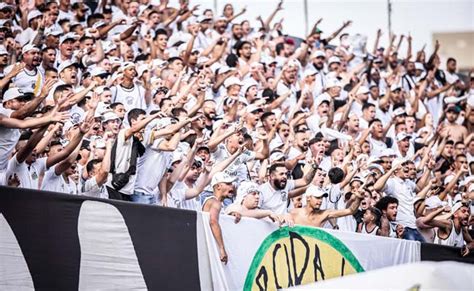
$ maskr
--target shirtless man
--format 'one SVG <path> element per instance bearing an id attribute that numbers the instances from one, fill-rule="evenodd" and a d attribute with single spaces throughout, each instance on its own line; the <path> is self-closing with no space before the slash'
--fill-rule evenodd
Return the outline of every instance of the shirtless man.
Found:
<path id="1" fill-rule="evenodd" d="M 463 126 L 456 123 L 457 118 L 458 120 L 460 110 L 457 106 L 453 105 L 449 105 L 446 109 L 445 111 L 446 117 L 446 127 L 445 125 L 446 130 L 450 133 L 450 139 L 452 139 L 455 143 L 459 141 L 463 142 L 468 135 L 467 129 Z"/>
<path id="2" fill-rule="evenodd" d="M 296 208 L 290 211 L 288 215 L 290 219 L 294 221 L 294 224 L 305 225 L 309 226 L 320 227 L 329 219 L 352 215 L 356 212 L 363 198 L 362 192 L 355 192 L 355 200 L 349 208 L 337 210 L 327 209 L 322 211 L 320 208 L 323 201 L 323 197 L 327 197 L 329 193 L 325 193 L 322 189 L 311 185 L 306 191 L 307 203 L 305 208 Z"/>
<path id="3" fill-rule="evenodd" d="M 224 172 L 217 172 L 213 177 L 211 182 L 211 186 L 213 189 L 213 195 L 206 198 L 203 204 L 202 208 L 203 212 L 208 212 L 210 215 L 210 224 L 211 230 L 219 248 L 220 258 L 221 262 L 227 265 L 228 257 L 226 252 L 222 235 L 222 231 L 219 222 L 219 217 L 222 212 L 222 203 L 225 198 L 231 198 L 234 194 L 234 188 L 233 183 L 236 179 Z M 236 224 L 240 219 L 241 215 L 237 212 L 233 212 L 228 214 L 236 217 Z"/>

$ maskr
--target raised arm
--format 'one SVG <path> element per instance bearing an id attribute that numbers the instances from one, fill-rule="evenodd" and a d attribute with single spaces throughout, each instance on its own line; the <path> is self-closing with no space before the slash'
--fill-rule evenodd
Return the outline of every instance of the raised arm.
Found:
<path id="1" fill-rule="evenodd" d="M 328 43 L 333 39 L 337 37 L 344 29 L 351 25 L 352 21 L 345 21 L 341 27 L 334 32 L 328 37 L 327 36 L 326 40 Z"/>
<path id="2" fill-rule="evenodd" d="M 32 135 L 29 139 L 25 146 L 20 149 L 17 153 L 16 155 L 16 159 L 19 163 L 23 163 L 34 150 L 36 145 L 40 141 L 44 134 L 47 128 L 47 126 L 43 126 L 43 127 L 39 129 L 35 132 Z"/>
<path id="3" fill-rule="evenodd" d="M 327 210 L 328 212 L 328 218 L 335 218 L 342 217 L 355 214 L 358 209 L 363 198 L 363 194 L 359 192 L 354 192 L 355 198 L 350 207 L 348 208 L 337 210 Z"/>
<path id="4" fill-rule="evenodd" d="M 107 180 L 108 175 L 110 170 L 111 162 L 111 155 L 113 144 L 114 141 L 112 139 L 108 139 L 106 142 L 106 150 L 103 158 L 101 164 L 101 166 L 98 172 L 95 177 L 96 178 L 96 182 L 99 187 L 103 185 Z"/>

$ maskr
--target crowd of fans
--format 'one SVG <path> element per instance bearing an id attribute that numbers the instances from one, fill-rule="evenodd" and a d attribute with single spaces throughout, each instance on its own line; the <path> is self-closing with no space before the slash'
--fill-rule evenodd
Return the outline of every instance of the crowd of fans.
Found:
<path id="1" fill-rule="evenodd" d="M 170 7 L 166 0 L 102 0 L 98 1 L 64 0 L 5 0 L 0 5 L 0 81 L 2 101 L 0 112 L 0 184 L 11 186 L 210 212 L 211 228 L 220 248 L 222 262 L 227 258 L 218 220 L 220 214 L 268 219 L 276 223 L 300 224 L 463 247 L 464 256 L 474 247 L 469 231 L 472 226 L 470 202 L 474 195 L 474 75 L 460 76 L 455 58 L 440 59 L 438 41 L 431 54 L 423 48 L 413 53 L 411 36 L 390 35 L 386 49 L 379 46 L 383 33 L 378 29 L 373 50 L 366 47 L 365 37 L 344 33 L 351 21 L 344 22 L 332 35 L 321 31 L 322 21 L 318 20 L 305 40 L 284 35 L 283 21 L 273 21 L 284 4 L 279 2 L 267 19 L 257 18 L 260 25 L 252 28 L 244 9 L 237 14 L 231 4 L 225 5 L 222 13 L 180 1 L 180 7 Z"/>

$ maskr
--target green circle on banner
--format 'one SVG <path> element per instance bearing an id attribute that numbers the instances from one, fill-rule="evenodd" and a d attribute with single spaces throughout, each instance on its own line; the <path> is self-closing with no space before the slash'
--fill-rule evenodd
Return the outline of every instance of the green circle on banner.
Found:
<path id="1" fill-rule="evenodd" d="M 273 232 L 265 238 L 254 256 L 246 277 L 243 290 L 274 290 L 309 283 L 356 273 L 363 272 L 363 268 L 352 252 L 341 240 L 321 229 L 305 226 L 297 226 L 293 227 L 283 227 Z"/>

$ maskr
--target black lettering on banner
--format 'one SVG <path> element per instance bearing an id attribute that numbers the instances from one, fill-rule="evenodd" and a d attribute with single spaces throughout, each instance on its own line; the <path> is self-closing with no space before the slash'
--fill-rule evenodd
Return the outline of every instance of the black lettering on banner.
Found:
<path id="1" fill-rule="evenodd" d="M 345 276 L 344 275 L 345 262 L 345 258 L 343 257 L 342 256 L 341 269 L 341 277 Z"/>
<path id="2" fill-rule="evenodd" d="M 288 287 L 293 286 L 294 286 L 293 281 L 291 275 L 290 265 L 289 260 L 288 250 L 286 245 L 284 245 L 286 260 L 288 271 Z"/>
<path id="3" fill-rule="evenodd" d="M 315 244 L 315 255 L 313 261 L 314 270 L 314 274 L 315 282 L 319 281 L 318 280 L 318 274 L 317 276 L 318 271 L 320 272 L 322 280 L 326 279 L 325 278 L 325 276 L 323 267 L 321 259 L 320 252 L 319 248 L 317 244 Z"/>
<path id="4" fill-rule="evenodd" d="M 307 242 L 298 233 L 292 232 L 290 231 L 289 233 L 291 245 L 291 253 L 293 261 L 293 268 L 295 281 L 295 285 L 300 285 L 303 279 L 305 271 L 306 271 L 308 265 L 309 257 L 309 246 Z M 297 269 L 295 250 L 295 239 L 299 240 L 303 245 L 305 249 L 304 256 L 304 263 L 298 275 Z"/>
<path id="5" fill-rule="evenodd" d="M 273 267 L 273 273 L 275 280 L 275 286 L 277 290 L 283 288 L 279 285 L 278 281 L 278 278 L 276 270 L 276 259 L 278 250 L 281 248 L 281 244 L 277 243 L 274 248 L 272 255 Z"/>
<path id="6" fill-rule="evenodd" d="M 267 290 L 268 276 L 265 266 L 262 266 L 260 269 L 258 274 L 256 278 L 256 283 L 260 291 L 261 290 Z M 262 286 L 260 279 L 262 276 L 263 278 L 263 282 L 264 286 Z"/>

